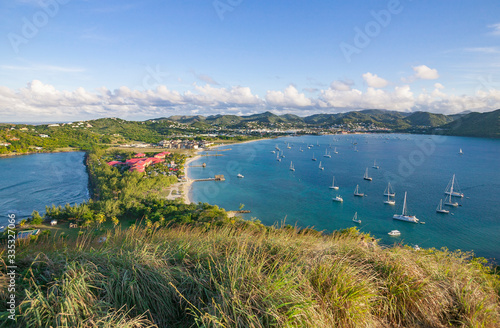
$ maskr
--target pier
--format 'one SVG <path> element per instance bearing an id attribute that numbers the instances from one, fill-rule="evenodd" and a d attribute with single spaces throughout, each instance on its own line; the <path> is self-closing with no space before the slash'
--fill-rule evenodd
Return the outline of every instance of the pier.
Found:
<path id="1" fill-rule="evenodd" d="M 191 180 L 194 182 L 203 181 L 225 181 L 225 179 L 224 175 L 215 175 L 215 177 L 213 178 L 209 178 L 195 179 Z"/>

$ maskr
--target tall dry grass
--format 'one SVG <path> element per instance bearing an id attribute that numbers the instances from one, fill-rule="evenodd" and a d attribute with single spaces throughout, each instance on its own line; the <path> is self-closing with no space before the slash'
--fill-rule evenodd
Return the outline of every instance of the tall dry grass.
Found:
<path id="1" fill-rule="evenodd" d="M 105 243 L 98 243 L 89 235 L 83 235 L 76 241 L 42 240 L 23 246 L 21 264 L 24 269 L 19 282 L 25 286 L 24 299 L 19 308 L 18 325 L 29 327 L 311 327 L 500 327 L 500 281 L 497 275 L 467 253 L 431 250 L 416 251 L 408 247 L 385 248 L 365 241 L 360 234 L 352 230 L 327 236 L 314 231 L 294 228 L 244 228 L 228 224 L 221 227 L 208 229 L 183 226 L 156 230 L 137 228 L 109 233 Z"/>

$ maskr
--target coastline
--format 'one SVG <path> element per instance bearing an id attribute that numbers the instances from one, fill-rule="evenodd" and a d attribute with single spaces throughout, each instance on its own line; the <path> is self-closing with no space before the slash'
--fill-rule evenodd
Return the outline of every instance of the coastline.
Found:
<path id="1" fill-rule="evenodd" d="M 197 151 L 194 156 L 189 158 L 184 165 L 184 169 L 186 182 L 181 182 L 179 186 L 182 192 L 182 199 L 185 204 L 191 204 L 192 200 L 189 195 L 192 189 L 192 185 L 194 181 L 189 176 L 189 164 L 201 158 L 200 152 L 209 151 L 216 148 L 237 144 L 243 144 L 250 143 L 258 141 L 266 140 L 270 140 L 272 138 L 260 138 L 262 139 L 249 140 L 247 141 L 237 142 L 229 144 L 222 144 L 210 147 L 206 149 L 202 149 Z"/>

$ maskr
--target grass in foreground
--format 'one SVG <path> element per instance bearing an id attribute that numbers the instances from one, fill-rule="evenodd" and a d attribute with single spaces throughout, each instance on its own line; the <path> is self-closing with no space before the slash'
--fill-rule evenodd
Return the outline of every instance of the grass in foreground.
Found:
<path id="1" fill-rule="evenodd" d="M 106 243 L 100 244 L 83 234 L 76 242 L 57 239 L 40 240 L 18 248 L 19 285 L 25 287 L 18 313 L 18 327 L 335 327 L 498 327 L 500 323 L 500 281 L 497 275 L 465 253 L 430 250 L 416 251 L 408 247 L 383 248 L 374 243 L 366 244 L 354 229 L 324 237 L 319 232 L 289 228 L 265 228 L 259 225 L 240 228 L 229 225 L 211 229 L 187 227 L 165 228 L 155 231 L 139 228 L 109 233 Z"/>

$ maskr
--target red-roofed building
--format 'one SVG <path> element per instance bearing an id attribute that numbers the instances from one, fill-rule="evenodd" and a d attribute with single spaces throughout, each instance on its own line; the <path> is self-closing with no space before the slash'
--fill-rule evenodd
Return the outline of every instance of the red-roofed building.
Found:
<path id="1" fill-rule="evenodd" d="M 133 156 L 137 158 L 139 157 L 143 157 L 147 156 L 143 153 L 138 153 Z"/>
<path id="2" fill-rule="evenodd" d="M 155 154 L 154 157 L 157 158 L 162 158 L 162 159 L 171 154 L 169 153 L 171 152 L 160 152 L 162 153 Z"/>
<path id="3" fill-rule="evenodd" d="M 108 165 L 112 166 L 124 164 L 123 162 L 117 161 L 111 161 L 107 163 Z"/>

